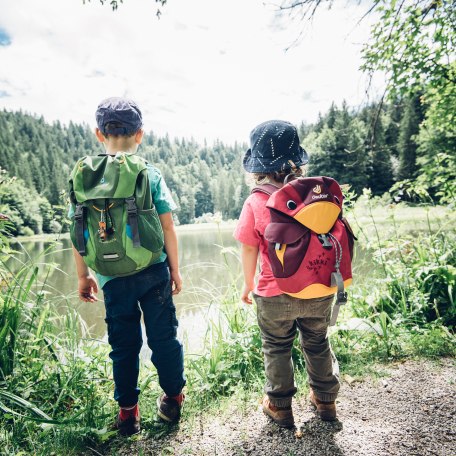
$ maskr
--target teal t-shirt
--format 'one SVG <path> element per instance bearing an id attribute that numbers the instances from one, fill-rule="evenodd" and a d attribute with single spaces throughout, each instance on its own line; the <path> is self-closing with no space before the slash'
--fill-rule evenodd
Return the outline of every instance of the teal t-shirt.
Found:
<path id="1" fill-rule="evenodd" d="M 177 207 L 165 182 L 159 170 L 152 165 L 148 164 L 147 166 L 153 202 L 159 215 L 175 210 Z M 106 276 L 96 273 L 98 283 L 101 288 L 110 280 L 114 279 L 116 277 Z M 167 257 L 165 252 L 162 253 L 156 263 L 164 262 Z M 68 215 L 70 218 L 74 215 L 74 211 L 71 206 Z"/>

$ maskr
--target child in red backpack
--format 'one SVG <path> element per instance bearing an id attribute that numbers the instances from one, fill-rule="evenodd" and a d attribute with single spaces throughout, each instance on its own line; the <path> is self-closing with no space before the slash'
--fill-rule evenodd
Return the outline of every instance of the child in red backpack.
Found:
<path id="1" fill-rule="evenodd" d="M 244 303 L 252 305 L 251 292 L 257 305 L 257 316 L 262 338 L 266 378 L 265 393 L 262 404 L 263 412 L 281 427 L 294 427 L 294 419 L 291 404 L 296 391 L 291 353 L 294 339 L 298 330 L 305 359 L 310 387 L 310 400 L 321 420 L 330 421 L 336 419 L 335 400 L 339 390 L 338 363 L 331 349 L 327 335 L 334 295 L 321 298 L 305 299 L 295 298 L 283 293 L 279 288 L 272 273 L 266 240 L 264 236 L 265 229 L 270 221 L 270 214 L 266 204 L 269 196 L 261 192 L 254 192 L 245 201 L 234 236 L 242 245 L 242 261 L 244 276 L 244 285 L 241 298 Z M 300 167 L 306 164 L 308 160 L 307 154 L 300 145 L 296 127 L 285 121 L 273 120 L 261 124 L 254 128 L 250 135 L 251 148 L 246 152 L 243 162 L 245 170 L 253 175 L 257 185 L 268 183 L 280 188 L 288 174 L 301 174 Z M 259 254 L 260 270 L 257 283 L 254 282 Z"/>

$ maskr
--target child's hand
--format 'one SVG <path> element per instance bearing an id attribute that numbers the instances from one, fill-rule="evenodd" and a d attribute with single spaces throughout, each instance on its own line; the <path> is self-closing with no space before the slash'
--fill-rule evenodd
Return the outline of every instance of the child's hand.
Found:
<path id="1" fill-rule="evenodd" d="M 250 305 L 252 304 L 252 300 L 249 296 L 250 292 L 254 289 L 253 288 L 247 285 L 244 285 L 241 295 L 241 301 L 246 304 Z"/>
<path id="2" fill-rule="evenodd" d="M 179 270 L 175 271 L 170 270 L 170 273 L 171 277 L 171 281 L 172 295 L 176 295 L 181 291 L 182 287 L 182 278 L 180 273 Z"/>
<path id="3" fill-rule="evenodd" d="M 99 301 L 95 295 L 98 291 L 98 286 L 96 280 L 92 274 L 83 277 L 79 277 L 78 282 L 78 292 L 80 300 L 87 302 L 92 302 Z"/>

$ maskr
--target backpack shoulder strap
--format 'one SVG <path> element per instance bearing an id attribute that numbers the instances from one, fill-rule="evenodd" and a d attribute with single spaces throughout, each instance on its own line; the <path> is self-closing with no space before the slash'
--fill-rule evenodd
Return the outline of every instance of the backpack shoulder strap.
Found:
<path id="1" fill-rule="evenodd" d="M 269 196 L 273 194 L 275 191 L 279 190 L 279 188 L 271 184 L 262 184 L 264 185 L 259 185 L 254 187 L 251 191 L 251 194 L 256 193 L 263 193 Z"/>

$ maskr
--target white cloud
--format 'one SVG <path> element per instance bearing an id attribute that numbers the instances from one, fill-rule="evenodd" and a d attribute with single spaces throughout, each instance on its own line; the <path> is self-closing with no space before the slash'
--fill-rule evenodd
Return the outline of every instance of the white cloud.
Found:
<path id="1" fill-rule="evenodd" d="M 271 9 L 264 6 L 262 0 L 202 0 L 196 1 L 170 0 L 164 8 L 161 20 L 155 18 L 155 2 L 151 0 L 126 0 L 114 14 L 107 5 L 103 7 L 95 0 L 83 6 L 82 1 L 42 0 L 38 2 L 30 0 L 0 0 L 0 26 L 11 36 L 11 45 L 0 47 L 0 92 L 10 96 L 0 97 L 0 107 L 24 110 L 44 115 L 47 120 L 75 121 L 93 124 L 96 105 L 103 98 L 115 95 L 128 96 L 137 100 L 144 113 L 146 128 L 161 134 L 167 132 L 172 136 L 245 141 L 252 127 L 269 118 L 282 118 L 295 122 L 315 120 L 318 112 L 326 110 L 332 101 L 340 102 L 346 98 L 351 105 L 364 100 L 365 78 L 358 72 L 360 44 L 367 38 L 368 22 L 354 29 L 355 23 L 364 10 L 362 6 L 341 4 L 329 12 L 323 10 L 307 28 L 299 44 L 288 51 L 283 51 L 299 35 L 302 24 L 278 23 Z"/>

